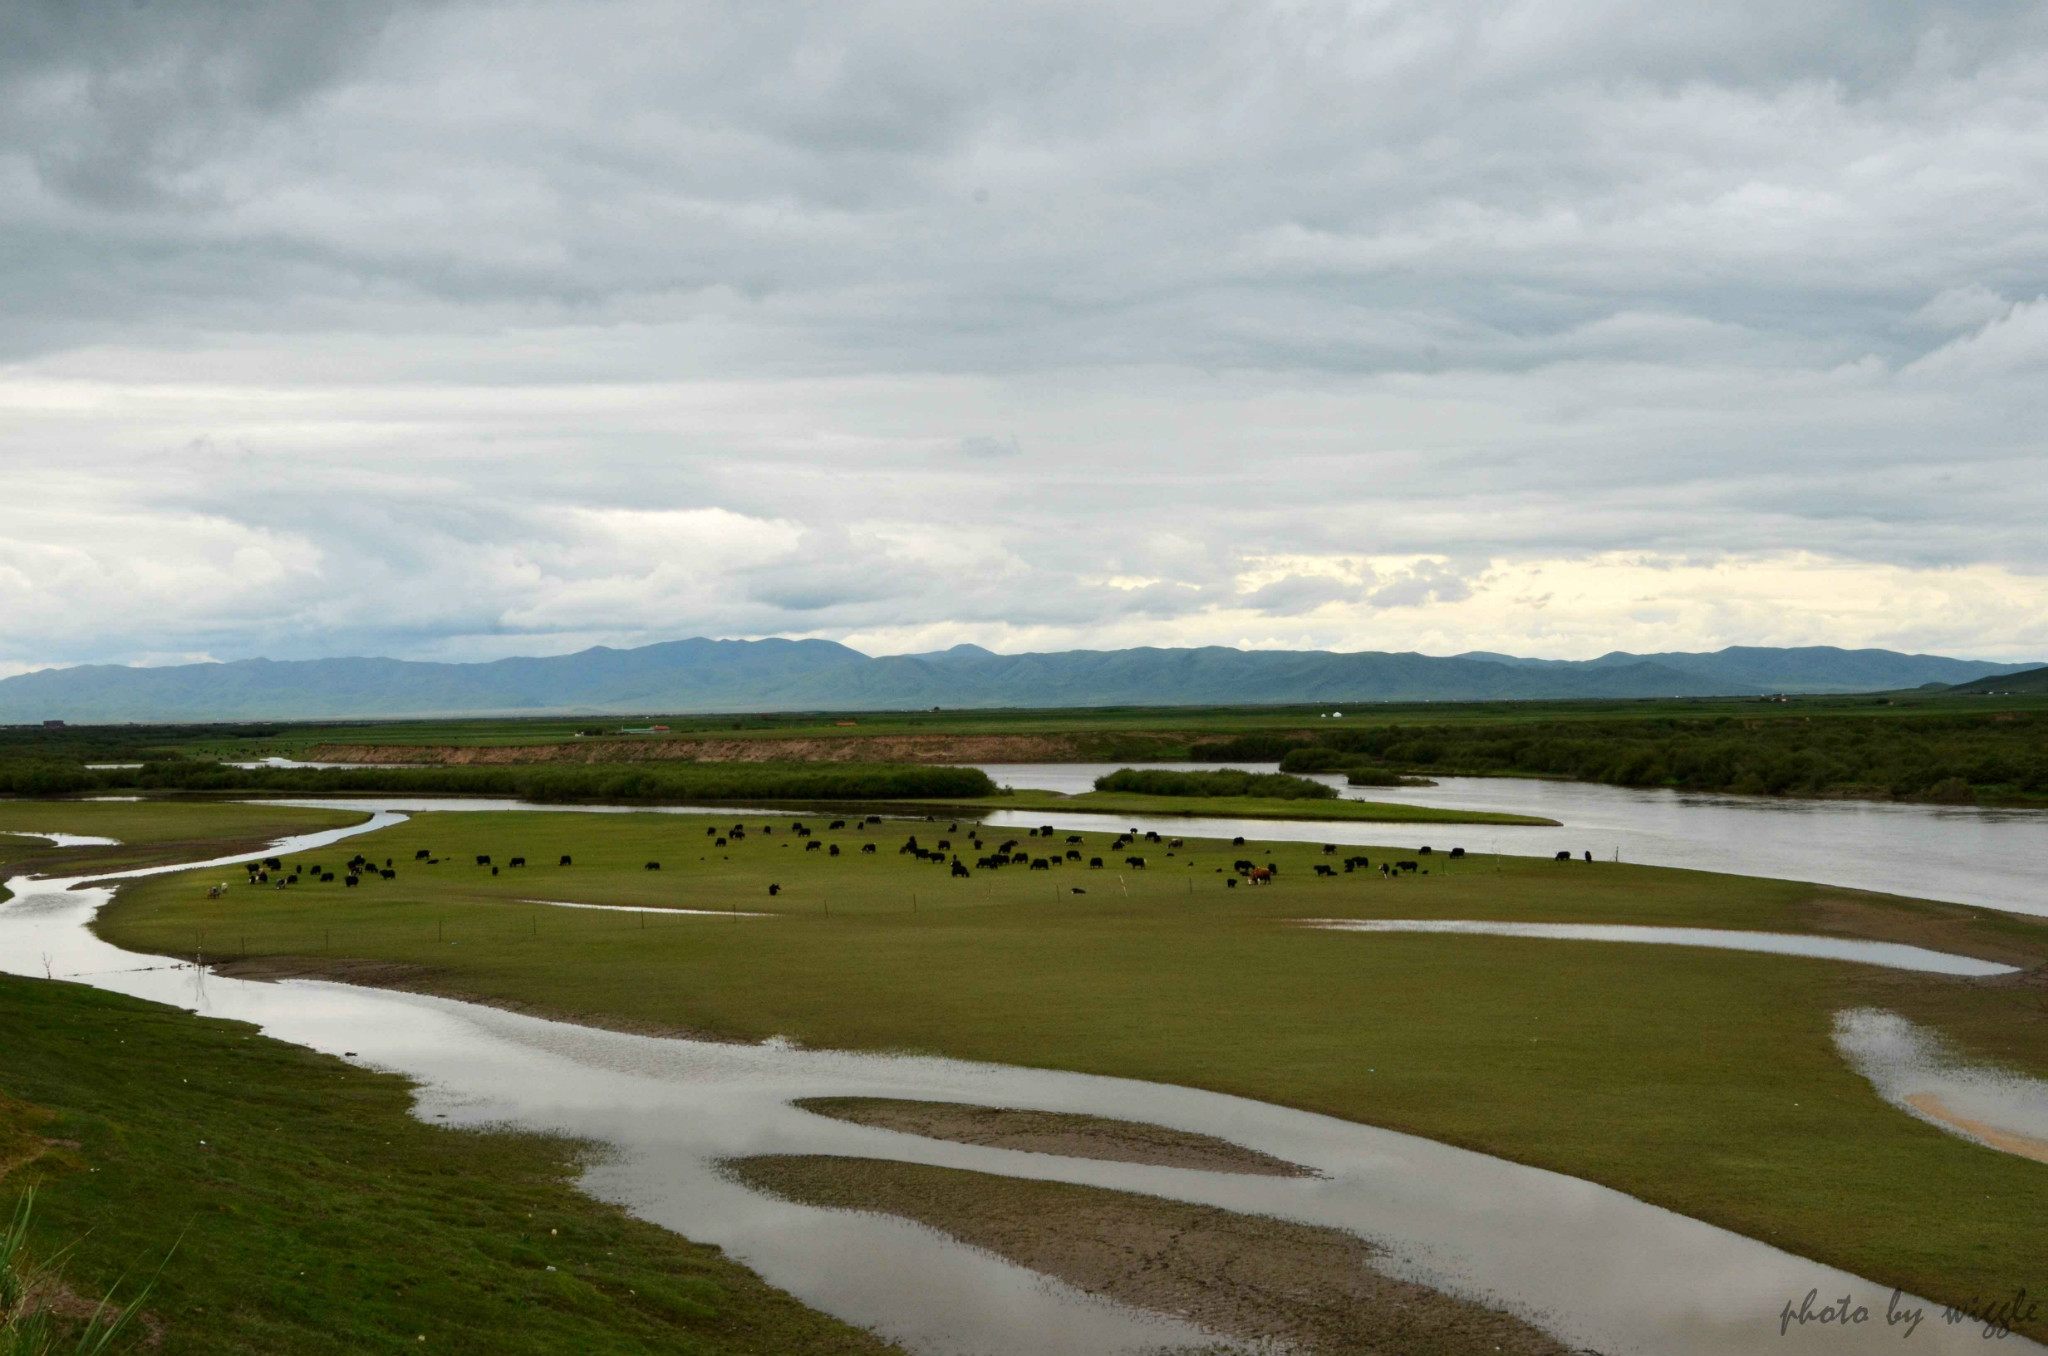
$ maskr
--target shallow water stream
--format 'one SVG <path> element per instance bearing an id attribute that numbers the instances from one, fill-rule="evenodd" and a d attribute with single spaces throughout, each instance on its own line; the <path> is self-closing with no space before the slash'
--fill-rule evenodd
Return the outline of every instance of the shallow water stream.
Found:
<path id="1" fill-rule="evenodd" d="M 112 891 L 71 881 L 14 879 L 0 913 L 0 969 L 58 977 L 259 1024 L 270 1035 L 418 1079 L 421 1116 L 466 1124 L 505 1124 L 588 1137 L 615 1149 L 585 1180 L 589 1190 L 695 1239 L 718 1244 L 803 1301 L 932 1353 L 1010 1353 L 1026 1356 L 1153 1350 L 1208 1340 L 1189 1325 L 1101 1302 L 907 1222 L 778 1202 L 737 1185 L 717 1170 L 720 1159 L 770 1152 L 865 1155 L 1119 1188 L 1348 1229 L 1384 1246 L 1388 1272 L 1511 1308 L 1590 1351 L 1655 1353 L 1864 1352 L 1880 1347 L 1939 1353 L 1982 1350 L 1976 1326 L 1941 1324 L 1934 1307 L 1909 1344 L 1882 1330 L 1888 1290 L 1587 1182 L 1357 1124 L 1182 1087 L 952 1061 L 641 1037 L 572 1026 L 437 998 L 301 980 L 270 984 L 224 979 L 171 960 L 126 953 L 95 938 L 87 924 Z M 1147 1121 L 1222 1138 L 1319 1170 L 1316 1179 L 1259 1177 L 1051 1156 L 932 1140 L 810 1115 L 790 1102 L 818 1096 L 881 1096 L 1024 1107 Z M 1876 1328 L 1807 1324 L 1780 1336 L 1780 1311 L 1812 1291 L 1870 1306 Z M 269 852 L 299 853 L 404 819 L 385 809 L 366 825 L 290 838 Z M 2009 1336 L 1998 1349 L 2042 1353 L 2042 1346 Z"/>

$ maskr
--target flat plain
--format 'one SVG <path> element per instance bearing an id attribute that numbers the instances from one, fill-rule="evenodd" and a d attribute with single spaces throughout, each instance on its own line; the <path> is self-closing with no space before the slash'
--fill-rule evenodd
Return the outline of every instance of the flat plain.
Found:
<path id="1" fill-rule="evenodd" d="M 780 815 L 432 813 L 310 856 L 330 870 L 360 852 L 396 877 L 203 894 L 221 873 L 156 878 L 125 889 L 99 925 L 110 940 L 149 953 L 233 955 L 244 974 L 335 974 L 630 1029 L 862 1050 L 919 1051 L 1203 1087 L 1391 1128 L 1587 1178 L 1882 1282 L 1956 1304 L 2027 1283 L 2048 1239 L 2038 1203 L 2048 1168 L 1946 1134 L 1885 1104 L 1830 1044 L 1835 1012 L 1882 1006 L 1934 1027 L 1971 1059 L 2037 1075 L 2048 1071 L 2048 1007 L 2030 984 L 1903 973 L 1860 964 L 1682 948 L 1491 937 L 1341 934 L 1296 926 L 1303 917 L 1408 917 L 1640 923 L 1811 932 L 1914 943 L 2034 968 L 2048 960 L 2048 926 L 1988 911 L 1777 881 L 1603 863 L 1446 855 L 1457 834 L 1432 828 L 1428 858 L 1415 836 L 1331 855 L 1308 843 L 1113 843 L 1114 831 L 1081 834 L 1079 864 L 950 874 L 1010 839 L 1048 860 L 1068 842 L 975 828 L 969 820 L 891 820 L 798 836 Z M 1279 867 L 1272 885 L 1228 887 L 1238 859 Z M 1373 866 L 1324 878 L 1313 871 L 1357 852 Z M 1381 877 L 1385 857 L 1419 861 L 1429 872 Z M 947 841 L 940 863 L 898 851 L 913 834 L 926 852 Z M 533 901 L 627 906 L 631 911 L 561 908 Z"/>

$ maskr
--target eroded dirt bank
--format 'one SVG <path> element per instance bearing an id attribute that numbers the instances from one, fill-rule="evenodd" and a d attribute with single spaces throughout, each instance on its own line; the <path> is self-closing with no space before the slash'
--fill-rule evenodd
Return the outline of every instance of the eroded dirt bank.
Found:
<path id="1" fill-rule="evenodd" d="M 812 738 L 594 739 L 548 744 L 480 747 L 456 746 L 338 744 L 312 745 L 301 755 L 309 761 L 379 764 L 495 765 L 542 763 L 619 763 L 663 761 L 758 762 L 1021 763 L 1143 759 L 1184 756 L 1188 740 L 1186 734 L 1132 733 L 1105 739 L 1048 734 L 1016 735 L 856 735 Z"/>
<path id="2" fill-rule="evenodd" d="M 806 1110 L 836 1119 L 928 1137 L 997 1148 L 1115 1161 L 1272 1176 L 1312 1176 L 1311 1170 L 1218 1138 L 1140 1122 L 1080 1114 L 905 1099 L 847 1097 L 803 1099 L 795 1104 Z"/>
<path id="3" fill-rule="evenodd" d="M 1233 1337 L 1274 1341 L 1321 1356 L 1437 1356 L 1474 1352 L 1568 1356 L 1570 1348 L 1522 1319 L 1376 1272 L 1373 1246 L 1349 1233 L 1132 1193 L 891 1161 L 823 1156 L 764 1156 L 731 1162 L 729 1169 L 752 1186 L 801 1203 L 903 1216 L 1090 1293 L 1184 1318 Z"/>

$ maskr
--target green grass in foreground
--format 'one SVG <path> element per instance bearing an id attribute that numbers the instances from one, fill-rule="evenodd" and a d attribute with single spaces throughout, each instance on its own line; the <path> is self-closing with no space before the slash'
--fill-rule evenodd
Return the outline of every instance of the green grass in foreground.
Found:
<path id="1" fill-rule="evenodd" d="M 968 809 L 1048 810 L 1131 815 L 1467 825 L 1551 825 L 1558 821 L 1536 816 L 1359 800 L 1318 800 L 1253 797 L 1198 797 L 1150 795 L 1097 790 L 1068 796 L 1048 790 L 1019 789 L 988 799 L 936 802 Z"/>
<path id="2" fill-rule="evenodd" d="M 921 1051 L 1204 1087 L 1376 1124 L 1573 1174 L 1948 1303 L 2046 1284 L 2048 1167 L 1969 1144 L 1890 1108 L 1831 1048 L 1832 1014 L 1849 1006 L 1880 1005 L 1936 1025 L 1970 1056 L 2048 1074 L 2048 1011 L 2035 987 L 1904 974 L 1844 963 L 1678 948 L 1473 937 L 1345 935 L 1286 926 L 1302 916 L 1399 916 L 1631 922 L 1854 933 L 2039 964 L 2048 959 L 2048 927 L 2036 920 L 1792 883 L 1602 863 L 1474 858 L 1405 879 L 1312 876 L 1315 845 L 1196 842 L 1168 857 L 1160 844 L 1111 852 L 1108 833 L 1085 834 L 1085 856 L 1147 855 L 1147 869 L 978 872 L 965 881 L 894 851 L 906 833 L 950 841 L 971 861 L 967 824 L 895 823 L 818 835 L 843 853 L 808 852 L 782 827 L 715 849 L 702 816 L 532 814 L 427 814 L 349 846 L 398 865 L 397 880 L 201 898 L 198 879 L 162 878 L 127 888 L 101 925 L 113 941 L 147 951 L 189 952 L 203 928 L 214 951 L 307 957 L 331 934 L 333 954 L 406 963 L 417 986 L 594 1021 L 759 1039 L 777 1033 L 817 1046 Z M 731 919 L 546 909 L 523 899 L 778 911 L 771 919 Z M 1282 865 L 1273 887 L 1226 889 L 1218 870 L 1240 856 Z M 473 854 L 524 855 L 538 864 L 492 877 Z M 421 846 L 444 855 L 438 868 L 409 864 Z M 1440 855 L 1459 835 L 1431 831 Z"/>
<path id="3" fill-rule="evenodd" d="M 0 1171 L 0 1211 L 31 1181 L 39 1181 L 34 1246 L 45 1256 L 77 1240 L 65 1271 L 79 1293 L 99 1296 L 122 1275 L 145 1279 L 176 1243 L 145 1310 L 163 1323 L 163 1356 L 372 1352 L 753 1354 L 881 1353 L 895 1348 L 805 1308 L 720 1254 L 589 1198 L 576 1189 L 578 1145 L 546 1137 L 437 1129 L 412 1118 L 408 1083 L 254 1034 L 256 1029 L 68 984 L 0 977 Z M 19 1160 L 50 1140 L 57 1146 L 23 1165 Z"/>

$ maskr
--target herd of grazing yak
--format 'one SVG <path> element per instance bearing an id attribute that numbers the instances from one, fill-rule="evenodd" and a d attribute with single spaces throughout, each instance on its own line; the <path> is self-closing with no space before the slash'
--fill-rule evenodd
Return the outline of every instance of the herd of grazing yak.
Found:
<path id="1" fill-rule="evenodd" d="M 975 871 L 994 871 L 1019 864 L 1034 872 L 1084 862 L 1083 834 L 1068 834 L 1059 846 L 1049 846 L 1057 835 L 1052 825 L 1028 829 L 1026 836 L 1044 841 L 1034 849 L 1012 837 L 990 848 L 983 842 L 980 826 L 970 826 L 965 837 L 977 855 L 971 869 L 947 837 L 927 848 L 912 834 L 897 850 L 899 854 L 947 867 L 952 878 L 968 878 Z M 249 883 L 283 889 L 306 879 L 355 887 L 364 879 L 396 879 L 392 858 L 380 865 L 358 853 L 334 872 L 318 864 L 293 863 L 288 869 L 277 856 L 246 862 Z M 1225 884 L 1229 887 L 1270 883 L 1280 873 L 1278 863 L 1237 859 Z M 1184 840 L 1132 829 L 1116 837 L 1108 850 L 1113 855 L 1143 843 L 1161 846 L 1168 858 L 1185 847 Z M 799 820 L 788 823 L 787 831 L 804 843 L 804 851 L 827 851 L 831 857 L 841 856 L 841 844 L 820 842 L 812 829 Z M 747 826 L 735 823 L 728 829 L 707 826 L 705 833 L 720 849 L 747 838 Z M 1425 871 L 1418 859 L 1382 860 L 1377 870 L 1383 878 Z M 1340 864 L 1343 875 L 1370 868 L 1372 864 L 1366 855 L 1345 856 Z M 1136 852 L 1122 856 L 1122 866 L 1145 870 L 1148 857 Z M 489 854 L 474 854 L 475 864 L 498 876 L 500 869 Z M 432 867 L 443 860 L 423 847 L 415 852 L 414 860 Z M 1318 877 L 1336 877 L 1339 866 L 1319 863 L 1312 868 Z M 858 830 L 883 823 L 881 816 L 873 815 L 852 821 Z M 1104 856 L 1085 856 L 1086 869 L 1105 869 Z M 508 869 L 526 867 L 525 856 L 511 856 L 504 865 Z M 859 845 L 862 854 L 877 854 L 877 845 L 870 840 Z M 849 820 L 833 819 L 827 830 L 846 830 Z M 208 898 L 220 897 L 227 885 L 208 887 Z M 776 826 L 764 823 L 758 831 L 764 836 L 773 835 Z M 1325 843 L 1321 853 L 1334 857 L 1340 848 Z M 1449 859 L 1464 858 L 1464 848 L 1450 848 Z M 571 854 L 558 857 L 561 868 L 573 865 Z M 1417 859 L 1434 853 L 1430 846 L 1418 848 Z M 661 870 L 659 860 L 649 860 L 644 870 Z M 1571 860 L 1570 852 L 1557 852 L 1556 861 Z M 781 886 L 770 883 L 767 893 L 778 896 Z M 961 826 L 954 822 L 947 832 L 959 835 Z M 1246 839 L 1237 836 L 1232 845 L 1242 847 Z"/>

